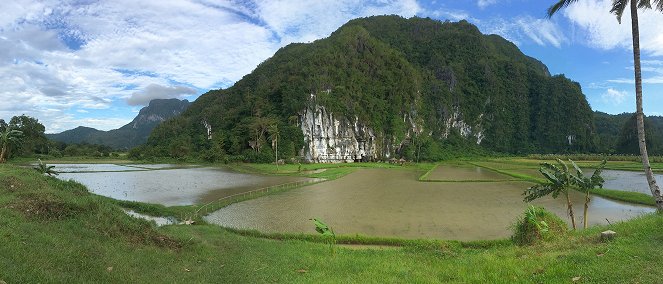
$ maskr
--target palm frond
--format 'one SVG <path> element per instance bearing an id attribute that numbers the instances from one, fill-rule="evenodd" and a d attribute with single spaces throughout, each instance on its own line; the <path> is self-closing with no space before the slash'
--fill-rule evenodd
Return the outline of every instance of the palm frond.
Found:
<path id="1" fill-rule="evenodd" d="M 621 21 L 623 13 L 627 6 L 628 6 L 629 0 L 613 0 L 612 9 L 611 7 L 610 13 L 611 13 L 615 14 L 617 18 L 619 23 L 621 24 Z"/>
<path id="2" fill-rule="evenodd" d="M 548 8 L 547 13 L 547 17 L 550 18 L 556 13 L 563 8 L 564 8 L 577 1 L 578 0 L 561 0 L 556 3 Z"/>
<path id="3" fill-rule="evenodd" d="M 576 170 L 577 178 L 582 179 L 584 178 L 584 175 L 582 171 L 574 161 L 570 160 L 569 160 L 572 164 L 572 165 L 575 169 Z"/>
<path id="4" fill-rule="evenodd" d="M 663 0 L 652 0 L 654 4 L 654 8 L 652 9 L 663 12 Z"/>
<path id="5" fill-rule="evenodd" d="M 606 160 L 603 160 L 596 169 L 590 179 L 590 183 L 592 187 L 593 188 L 597 186 L 600 188 L 602 188 L 605 181 L 601 174 L 606 164 Z"/>
<path id="6" fill-rule="evenodd" d="M 640 9 L 652 9 L 652 7 L 650 1 L 651 0 L 639 0 L 637 4 L 637 7 Z"/>
<path id="7" fill-rule="evenodd" d="M 558 159 L 560 158 L 556 159 L 558 163 L 561 167 L 564 173 L 568 173 L 569 169 L 566 163 L 560 159 Z"/>
<path id="8" fill-rule="evenodd" d="M 526 189 L 523 194 L 524 195 L 524 199 L 522 199 L 526 202 L 530 202 L 534 200 L 547 195 L 555 192 L 555 187 L 554 187 L 549 184 L 538 184 L 533 186 Z"/>
<path id="9" fill-rule="evenodd" d="M 554 173 L 549 171 L 549 170 L 542 168 L 539 170 L 542 175 L 552 183 L 557 185 L 562 183 L 561 182 L 560 179 L 557 177 L 559 176 Z"/>

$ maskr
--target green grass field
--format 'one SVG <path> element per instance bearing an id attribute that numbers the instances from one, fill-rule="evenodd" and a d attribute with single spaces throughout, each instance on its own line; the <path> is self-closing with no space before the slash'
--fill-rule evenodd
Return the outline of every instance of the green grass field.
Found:
<path id="1" fill-rule="evenodd" d="M 509 241 L 471 242 L 385 239 L 354 237 L 342 238 L 340 242 L 395 245 L 397 247 L 377 248 L 357 246 L 339 247 L 333 256 L 319 237 L 304 235 L 267 235 L 250 231 L 235 231 L 199 222 L 195 225 L 177 225 L 161 227 L 126 215 L 120 206 L 140 208 L 153 214 L 186 215 L 196 206 L 169 207 L 116 201 L 91 194 L 81 185 L 43 176 L 32 170 L 4 164 L 0 168 L 0 280 L 9 283 L 69 282 L 74 283 L 104 282 L 143 283 L 165 282 L 194 283 L 309 283 L 314 282 L 335 283 L 572 283 L 575 277 L 580 277 L 577 283 L 660 283 L 660 268 L 663 261 L 663 214 L 651 214 L 630 221 L 566 234 L 532 246 L 516 246 Z M 277 173 L 274 165 L 245 165 L 251 170 L 279 174 L 288 167 L 280 166 Z M 618 238 L 609 242 L 601 242 L 597 234 L 606 228 L 618 232 Z M 408 165 L 424 174 L 432 165 Z M 307 171 L 322 168 L 329 165 L 302 165 Z M 354 168 L 336 165 L 335 169 L 350 170 Z M 339 177 L 341 172 L 329 176 Z"/>

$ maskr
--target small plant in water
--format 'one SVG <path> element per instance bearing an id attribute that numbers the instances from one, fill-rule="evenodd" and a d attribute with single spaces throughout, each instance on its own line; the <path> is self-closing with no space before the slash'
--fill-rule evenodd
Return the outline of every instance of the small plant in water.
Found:
<path id="1" fill-rule="evenodd" d="M 335 234 L 331 228 L 321 220 L 317 218 L 316 218 L 311 219 L 316 226 L 315 230 L 327 239 L 327 243 L 329 244 L 330 250 L 330 255 L 334 255 L 335 252 L 336 238 Z"/>
<path id="2" fill-rule="evenodd" d="M 33 168 L 42 174 L 46 174 L 50 176 L 56 175 L 60 174 L 58 172 L 54 170 L 55 166 L 49 166 L 41 161 L 41 159 L 38 159 L 38 165 L 37 165 L 34 167 Z"/>

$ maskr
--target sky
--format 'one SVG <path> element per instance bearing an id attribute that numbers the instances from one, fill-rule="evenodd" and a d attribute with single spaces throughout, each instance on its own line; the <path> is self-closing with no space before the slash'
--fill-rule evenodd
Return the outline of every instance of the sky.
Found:
<path id="1" fill-rule="evenodd" d="M 152 98 L 178 98 L 192 101 L 208 90 L 230 87 L 282 47 L 292 42 L 309 42 L 326 37 L 350 19 L 374 15 L 395 14 L 408 18 L 413 16 L 452 21 L 466 20 L 474 24 L 485 34 L 497 34 L 515 43 L 525 54 L 541 60 L 553 74 L 562 74 L 579 83 L 593 110 L 614 114 L 635 111 L 630 17 L 626 11 L 621 25 L 609 11 L 612 0 L 588 0 L 576 2 L 550 19 L 546 18 L 546 8 L 556 0 L 371 0 L 367 1 L 351 0 L 185 0 L 180 1 L 92 0 L 51 1 L 1 0 L 0 5 L 0 119 L 7 121 L 13 116 L 25 114 L 36 118 L 45 125 L 47 133 L 56 133 L 82 125 L 103 130 L 115 129 L 131 121 Z M 644 97 L 644 110 L 647 115 L 663 115 L 663 13 L 644 10 L 640 15 L 640 24 Z"/>

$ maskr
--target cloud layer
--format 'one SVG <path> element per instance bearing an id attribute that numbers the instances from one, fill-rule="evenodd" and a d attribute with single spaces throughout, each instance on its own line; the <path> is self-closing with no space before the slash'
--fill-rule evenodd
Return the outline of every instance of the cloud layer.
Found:
<path id="1" fill-rule="evenodd" d="M 213 1 L 203 0 L 169 1 L 139 1 L 127 0 L 105 1 L 45 1 L 11 0 L 0 5 L 0 83 L 4 86 L 0 91 L 0 119 L 23 113 L 37 117 L 46 124 L 48 132 L 57 132 L 83 124 L 102 129 L 116 128 L 131 120 L 131 112 L 123 116 L 81 118 L 86 109 L 108 109 L 123 104 L 144 105 L 152 98 L 179 97 L 231 85 L 273 54 L 279 48 L 291 42 L 306 42 L 327 36 L 345 22 L 356 17 L 385 14 L 396 14 L 411 17 L 421 10 L 415 0 L 335 1 L 330 0 L 312 1 L 280 0 L 250 1 Z"/>
<path id="2" fill-rule="evenodd" d="M 179 98 L 188 95 L 192 95 L 196 93 L 195 89 L 189 87 L 179 86 L 173 86 L 171 87 L 158 85 L 156 84 L 151 84 L 144 89 L 140 91 L 134 93 L 126 100 L 128 105 L 135 106 L 140 106 L 149 104 L 150 101 L 154 99 L 162 99 Z"/>

